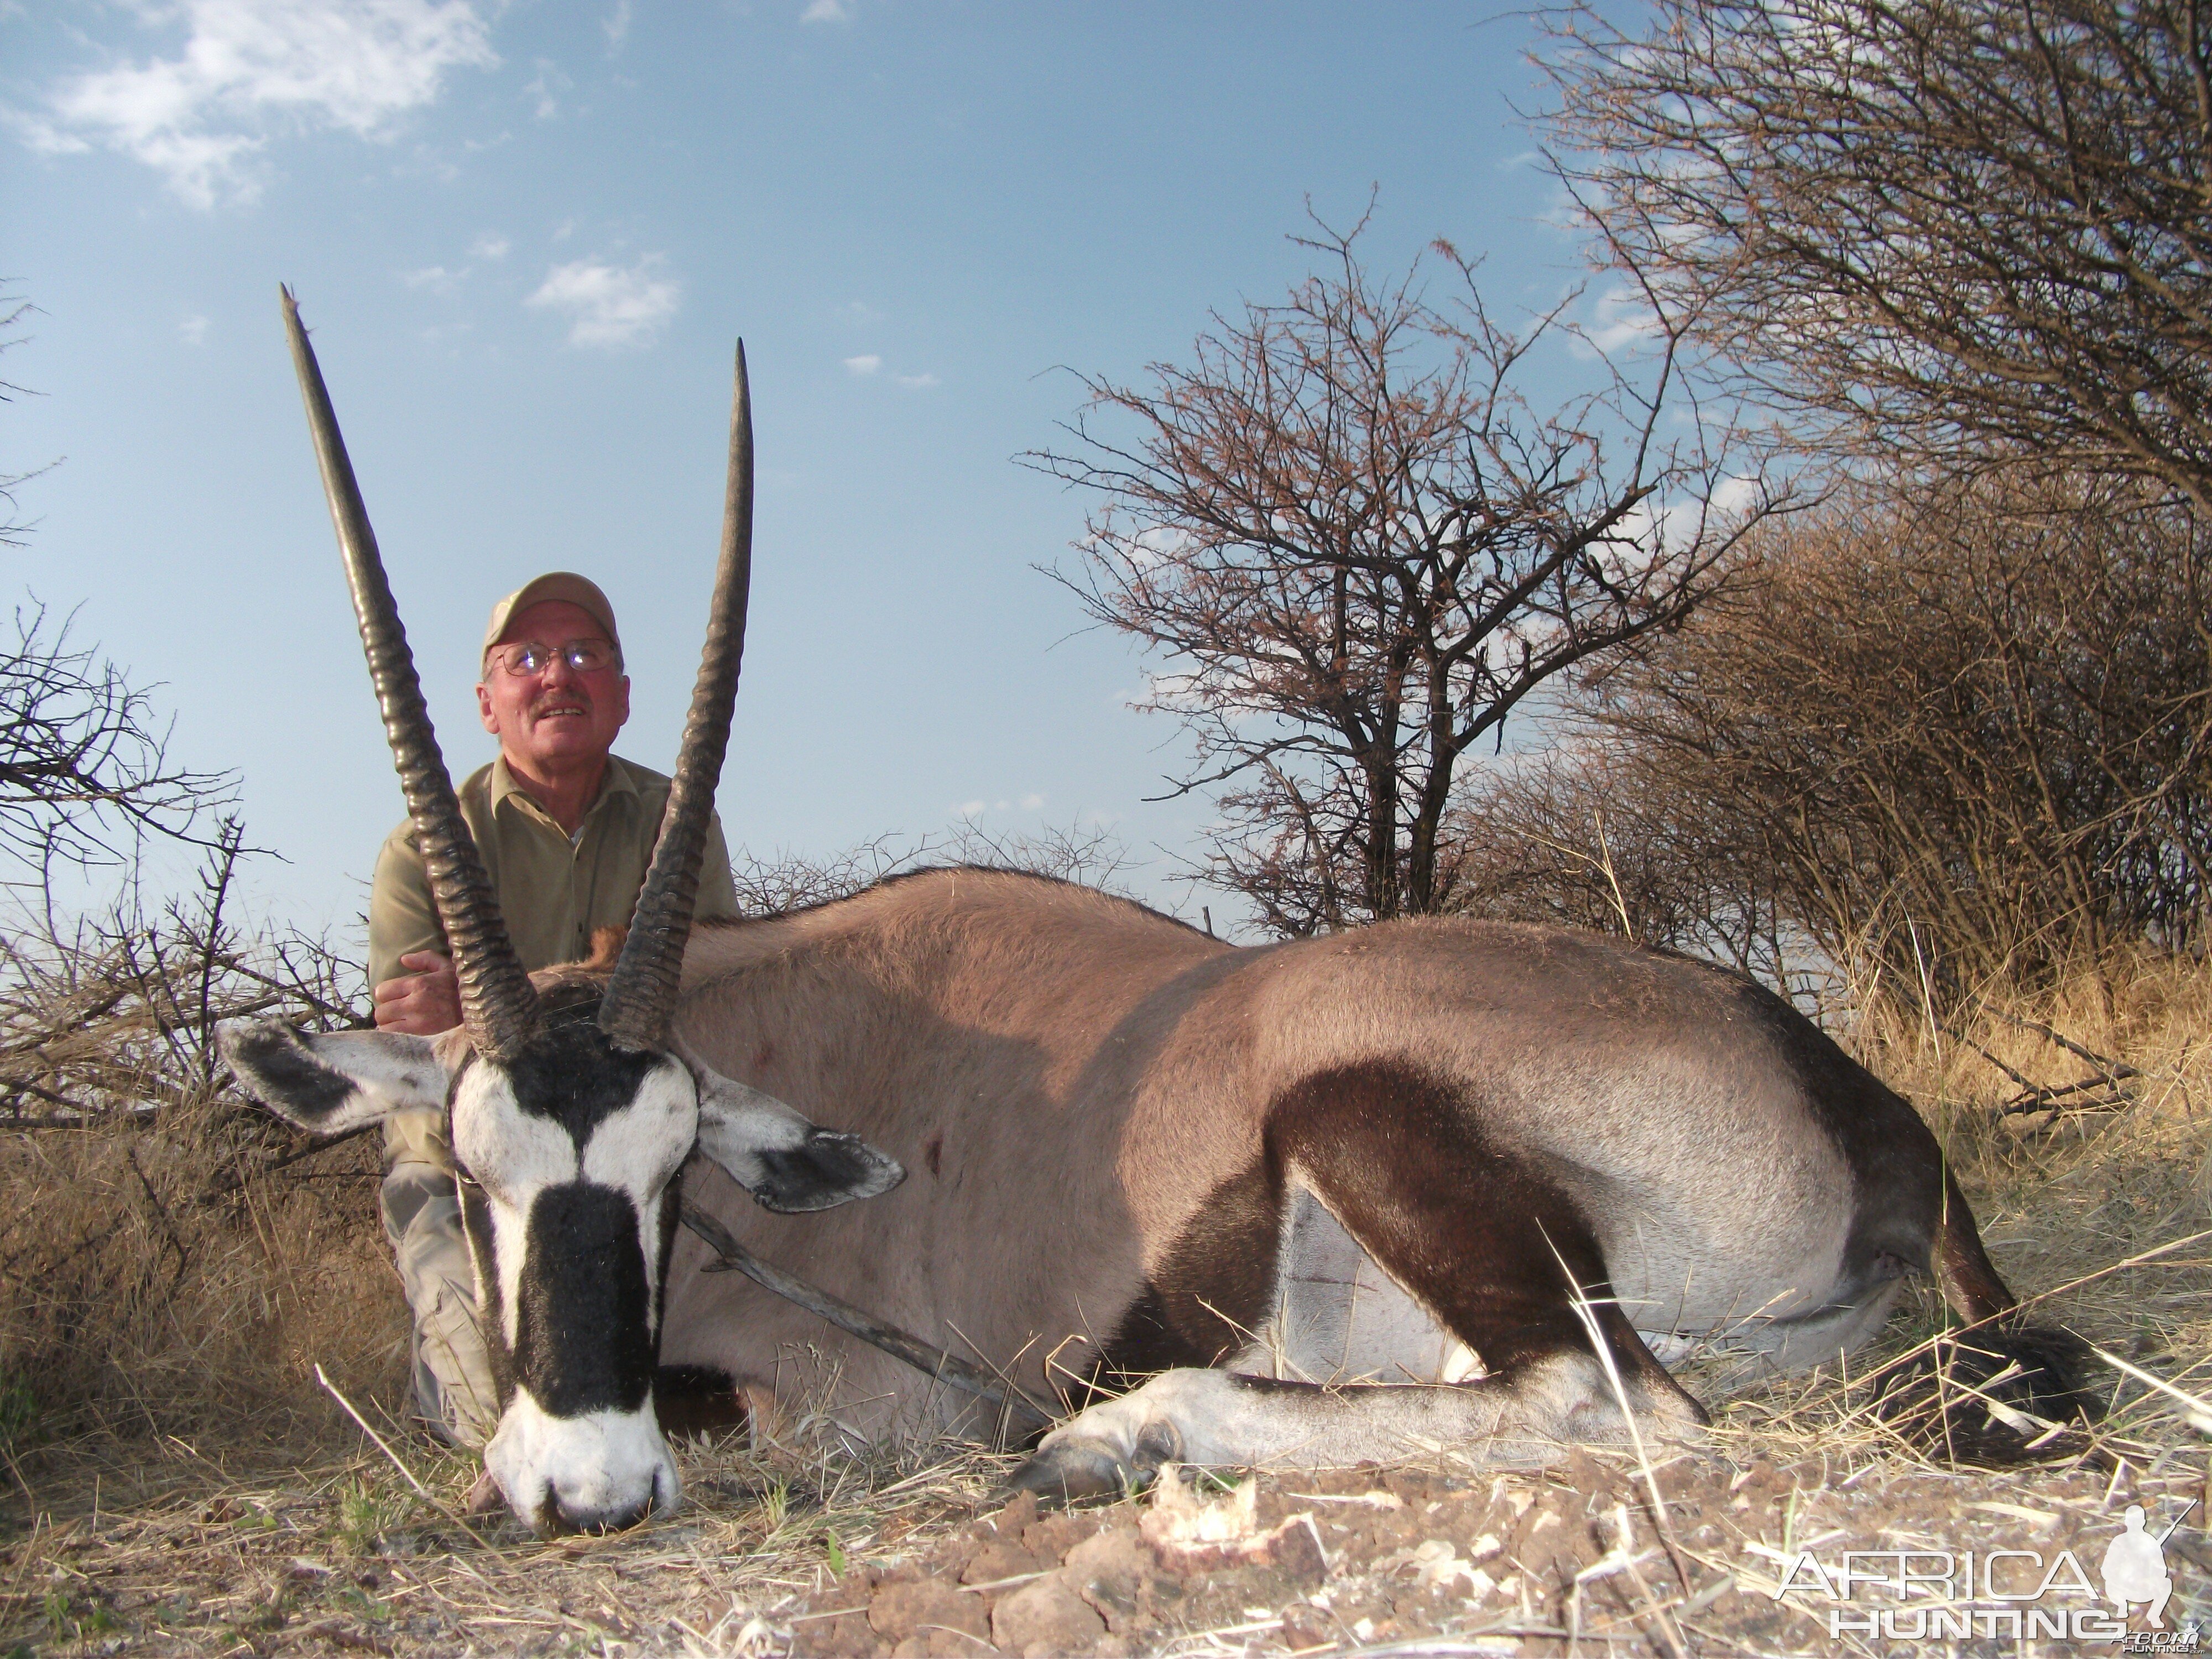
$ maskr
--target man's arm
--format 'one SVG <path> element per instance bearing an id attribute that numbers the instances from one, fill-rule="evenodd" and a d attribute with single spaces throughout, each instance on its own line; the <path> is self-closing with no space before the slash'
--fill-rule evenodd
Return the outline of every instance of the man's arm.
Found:
<path id="1" fill-rule="evenodd" d="M 404 824 L 391 834 L 380 851 L 370 898 L 369 976 L 379 1029 L 434 1036 L 461 1023 L 458 987 L 422 860 L 414 843 L 411 826 Z"/>

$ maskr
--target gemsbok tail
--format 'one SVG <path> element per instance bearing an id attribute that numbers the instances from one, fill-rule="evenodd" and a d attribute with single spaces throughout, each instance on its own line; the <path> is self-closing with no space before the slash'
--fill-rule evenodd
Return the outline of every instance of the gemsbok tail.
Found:
<path id="1" fill-rule="evenodd" d="M 2102 1406 L 2084 1383 L 2092 1357 L 2086 1343 L 2063 1328 L 2032 1323 L 2021 1316 L 2018 1302 L 1990 1261 L 1969 1207 L 1947 1164 L 1943 1173 L 1944 1200 L 1931 1252 L 1935 1278 L 1946 1304 L 1961 1323 L 1931 1340 L 1921 1352 L 1881 1379 L 1877 1400 L 1880 1413 L 1917 1447 L 1948 1462 L 1998 1467 L 2076 1455 L 2086 1443 L 2079 1426 L 2098 1420 Z"/>

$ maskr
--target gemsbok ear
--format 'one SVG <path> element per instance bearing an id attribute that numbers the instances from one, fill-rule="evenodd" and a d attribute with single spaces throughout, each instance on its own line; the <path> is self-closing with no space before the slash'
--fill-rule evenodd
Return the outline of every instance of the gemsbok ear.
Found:
<path id="1" fill-rule="evenodd" d="M 787 1213 L 816 1211 L 886 1192 L 904 1179 L 904 1167 L 854 1135 L 823 1129 L 786 1104 L 692 1060 L 699 1100 L 698 1150 L 721 1166 L 763 1206 L 772 1212 Z"/>
<path id="2" fill-rule="evenodd" d="M 402 1108 L 443 1108 L 447 1079 L 432 1038 L 385 1032 L 350 1032 L 304 1036 L 280 1020 L 242 1017 L 220 1024 L 216 1047 L 246 1092 L 291 1123 L 316 1134 L 338 1134 L 374 1123 Z"/>

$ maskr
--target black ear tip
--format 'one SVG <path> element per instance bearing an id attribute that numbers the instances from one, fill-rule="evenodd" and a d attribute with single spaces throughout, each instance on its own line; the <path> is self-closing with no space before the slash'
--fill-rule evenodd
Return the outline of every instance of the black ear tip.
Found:
<path id="1" fill-rule="evenodd" d="M 301 1047 L 293 1029 L 279 1021 L 248 1017 L 222 1022 L 216 1029 L 217 1050 L 234 1068 L 242 1065 L 250 1066 L 281 1055 L 289 1055 Z"/>
<path id="2" fill-rule="evenodd" d="M 809 1151 L 872 1194 L 890 1190 L 904 1180 L 907 1173 L 903 1165 L 855 1133 L 817 1128 L 809 1136 Z"/>

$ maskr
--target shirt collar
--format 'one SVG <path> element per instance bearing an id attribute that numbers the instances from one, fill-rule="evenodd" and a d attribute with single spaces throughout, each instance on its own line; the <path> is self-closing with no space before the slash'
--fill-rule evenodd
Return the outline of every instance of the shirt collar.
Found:
<path id="1" fill-rule="evenodd" d="M 544 817 L 543 809 L 515 781 L 502 754 L 495 757 L 491 769 L 489 788 L 489 803 L 494 813 L 512 796 L 519 805 Z M 636 798 L 641 793 L 626 763 L 610 753 L 599 792 L 585 815 L 586 821 L 607 800 L 620 794 Z"/>

